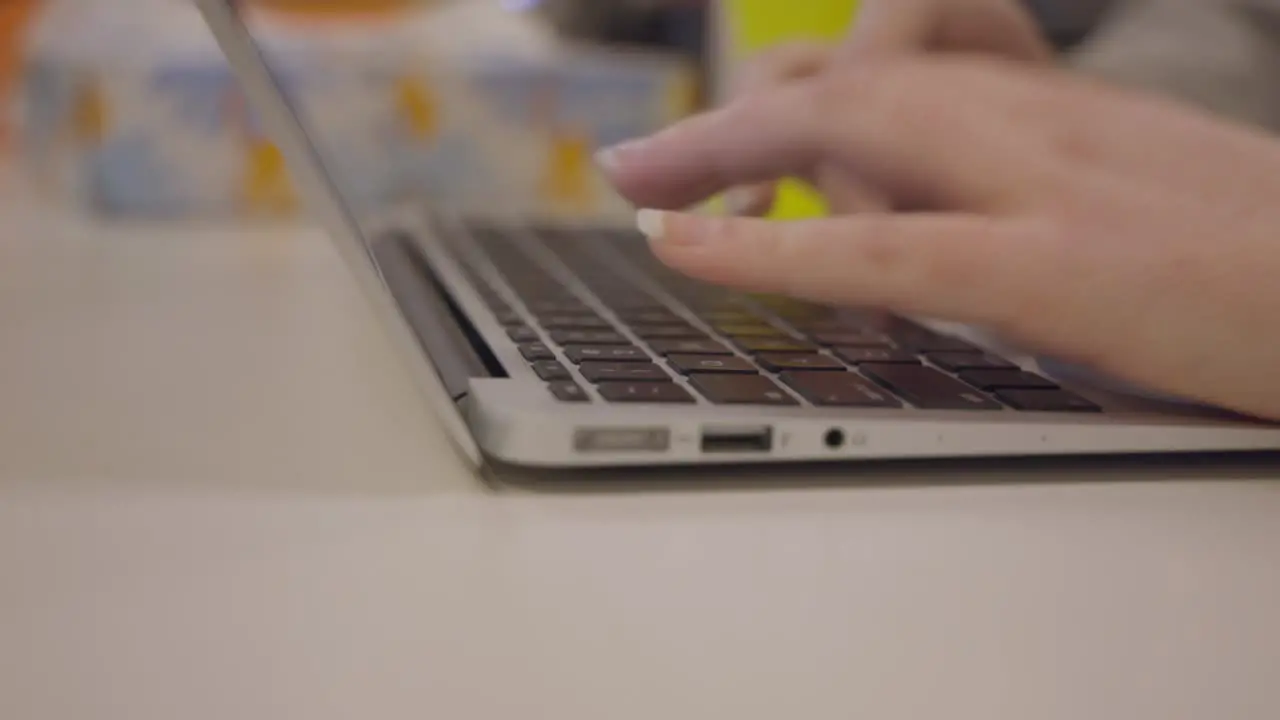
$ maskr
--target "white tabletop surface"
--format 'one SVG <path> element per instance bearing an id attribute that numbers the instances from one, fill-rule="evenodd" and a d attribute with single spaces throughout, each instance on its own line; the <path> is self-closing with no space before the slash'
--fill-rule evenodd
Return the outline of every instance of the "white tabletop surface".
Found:
<path id="1" fill-rule="evenodd" d="M 1280 490 L 1278 465 L 1264 461 L 875 467 L 570 478 L 546 492 L 488 490 L 456 460 L 321 234 L 314 231 L 91 224 L 53 213 L 9 189 L 0 242 L 0 718 L 140 720 L 330 718 L 725 718 L 1153 720 L 1280 717 Z"/>

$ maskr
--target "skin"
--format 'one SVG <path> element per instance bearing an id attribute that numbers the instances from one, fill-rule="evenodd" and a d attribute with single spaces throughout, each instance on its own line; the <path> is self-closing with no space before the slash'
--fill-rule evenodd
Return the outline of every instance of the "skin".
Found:
<path id="1" fill-rule="evenodd" d="M 601 155 L 601 163 L 621 193 L 642 209 L 641 222 L 659 259 L 689 276 L 734 288 L 981 325 L 1032 350 L 1088 365 L 1128 382 L 1256 416 L 1280 420 L 1280 281 L 1280 144 L 1272 137 L 1163 98 L 1107 86 L 1047 65 L 973 53 L 890 53 L 745 94 L 738 101 Z M 831 168 L 873 189 L 888 209 L 788 224 L 747 217 L 706 217 L 680 211 L 727 189 L 813 174 Z"/>
<path id="2" fill-rule="evenodd" d="M 1025 7 L 1015 0 L 864 0 L 856 31 L 843 45 L 804 42 L 788 43 L 754 57 L 734 77 L 731 97 L 740 98 L 798 80 L 811 78 L 848 64 L 932 54 L 979 54 L 1038 64 L 1048 64 L 1054 60 L 1054 51 Z M 824 195 L 832 212 L 838 214 L 888 210 L 889 199 L 853 175 L 829 164 L 820 164 L 804 178 Z M 773 182 L 732 190 L 727 198 L 734 214 L 763 215 L 770 211 L 776 195 Z"/>

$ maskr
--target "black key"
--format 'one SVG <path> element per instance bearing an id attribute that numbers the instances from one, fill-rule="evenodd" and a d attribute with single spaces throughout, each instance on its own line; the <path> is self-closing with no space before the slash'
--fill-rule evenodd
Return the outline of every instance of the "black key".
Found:
<path id="1" fill-rule="evenodd" d="M 920 365 L 884 364 L 866 364 L 859 368 L 863 374 L 898 394 L 917 408 L 933 410 L 999 410 L 1002 406 L 980 392 L 937 370 Z"/>
<path id="2" fill-rule="evenodd" d="M 983 390 L 1010 389 L 1058 389 L 1056 384 L 1040 376 L 1020 370 L 994 369 L 996 370 L 973 370 L 959 373 L 958 377 L 964 382 Z"/>
<path id="3" fill-rule="evenodd" d="M 554 360 L 555 356 L 554 352 L 544 344 L 540 343 L 532 343 L 520 346 L 520 351 L 523 357 L 530 362 L 541 361 Z"/>
<path id="4" fill-rule="evenodd" d="M 793 308 L 798 310 L 803 309 L 821 308 L 823 307 L 807 301 L 783 295 L 769 294 L 752 294 L 753 299 L 760 304 L 773 309 Z"/>
<path id="5" fill-rule="evenodd" d="M 508 329 L 508 334 L 512 341 L 519 343 L 527 343 L 539 341 L 539 334 L 530 328 L 522 326 Z"/>
<path id="6" fill-rule="evenodd" d="M 873 331 L 865 331 L 859 332 L 848 331 L 835 333 L 827 332 L 814 333 L 811 337 L 817 343 L 830 347 L 872 347 L 891 348 L 895 346 L 893 340 L 885 334 Z"/>
<path id="7" fill-rule="evenodd" d="M 580 386 L 573 382 L 569 381 L 551 382 L 548 386 L 553 395 L 559 400 L 565 402 L 580 403 L 589 401 L 589 396 Z"/>
<path id="8" fill-rule="evenodd" d="M 778 316 L 799 324 L 813 325 L 826 322 L 838 322 L 840 312 L 832 308 L 802 304 L 798 304 L 787 307 L 777 307 L 771 308 Z"/>
<path id="9" fill-rule="evenodd" d="M 602 270 L 600 266 L 586 263 L 577 268 L 579 277 L 602 299 L 607 302 L 615 302 L 631 306 L 643 303 L 653 304 L 654 300 L 649 294 L 638 289 L 634 286 L 619 278 L 607 269 Z"/>
<path id="10" fill-rule="evenodd" d="M 594 315 L 595 313 L 590 307 L 579 301 L 538 301 L 528 305 L 530 311 L 537 315 L 560 314 L 583 314 Z"/>
<path id="11" fill-rule="evenodd" d="M 718 311 L 739 311 L 744 309 L 742 300 L 721 288 L 695 282 L 686 282 L 687 279 L 682 276 L 671 274 L 662 265 L 656 269 L 663 277 L 665 289 L 674 296 L 696 307 L 701 311 L 713 312 Z"/>
<path id="12" fill-rule="evenodd" d="M 699 313 L 699 317 L 707 322 L 715 324 L 738 325 L 754 325 L 759 323 L 759 317 L 754 314 L 741 310 L 710 310 Z"/>
<path id="13" fill-rule="evenodd" d="M 611 331 L 593 330 L 558 330 L 550 333 L 552 341 L 561 345 L 629 345 L 629 340 L 619 333 Z"/>
<path id="14" fill-rule="evenodd" d="M 541 324 L 545 325 L 549 322 L 572 322 L 573 317 L 580 320 L 597 320 L 601 319 L 598 313 L 592 309 L 586 307 L 576 310 L 562 310 L 555 312 L 534 312 L 534 315 Z M 569 326 L 564 329 L 574 329 Z"/>
<path id="15" fill-rule="evenodd" d="M 715 329 L 726 336 L 733 338 L 787 338 L 787 336 L 776 328 L 768 325 L 758 324 L 716 324 Z"/>
<path id="16" fill-rule="evenodd" d="M 887 341 L 872 342 L 879 339 L 874 336 L 885 334 L 873 328 L 852 327 L 835 324 L 823 324 L 812 326 L 793 324 L 796 329 L 807 338 L 824 345 L 833 346 L 844 344 L 848 346 L 879 346 L 892 347 L 896 345 L 890 337 Z M 847 337 L 852 343 L 845 343 Z"/>
<path id="17" fill-rule="evenodd" d="M 901 323 L 894 329 L 889 332 L 894 341 L 901 347 L 919 352 L 981 352 L 978 348 L 963 340 L 949 336 L 945 336 L 922 327 L 905 323 Z"/>
<path id="18" fill-rule="evenodd" d="M 755 374 L 759 371 L 755 366 L 741 358 L 729 356 L 674 355 L 667 359 L 672 367 L 683 374 L 706 373 L 731 374 Z"/>
<path id="19" fill-rule="evenodd" d="M 1063 390 L 1017 389 L 997 391 L 998 398 L 1017 410 L 1035 412 L 1065 412 L 1094 413 L 1101 412 L 1102 408 L 1082 397 Z"/>
<path id="20" fill-rule="evenodd" d="M 645 310 L 664 310 L 663 306 L 656 300 L 642 292 L 631 290 L 619 290 L 613 287 L 605 286 L 605 282 L 615 282 L 611 280 L 607 281 L 603 278 L 591 278 L 591 289 L 599 299 L 614 310 L 628 310 L 637 312 Z"/>
<path id="21" fill-rule="evenodd" d="M 629 363 L 585 362 L 579 368 L 583 377 L 594 383 L 613 381 L 628 382 L 670 382 L 672 378 L 667 372 L 656 364 L 648 363 Z"/>
<path id="22" fill-rule="evenodd" d="M 624 311 L 618 312 L 618 316 L 626 322 L 639 325 L 686 325 L 687 323 L 683 318 L 669 311 L 663 310 L 644 310 L 642 311 Z"/>
<path id="23" fill-rule="evenodd" d="M 839 371 L 845 371 L 847 366 L 832 357 L 815 353 L 762 353 L 755 357 L 762 367 L 771 372 L 781 372 L 789 370 Z"/>
<path id="24" fill-rule="evenodd" d="M 914 354 L 896 349 L 880 348 L 836 348 L 836 355 L 844 361 L 854 365 L 860 365 L 868 363 L 907 364 L 920 364 L 920 359 Z"/>
<path id="25" fill-rule="evenodd" d="M 789 323 L 798 328 L 803 329 L 810 333 L 835 333 L 858 332 L 881 329 L 882 324 L 864 315 L 831 310 L 823 313 L 806 316 L 785 316 Z"/>
<path id="26" fill-rule="evenodd" d="M 904 340 L 895 337 L 900 346 L 922 352 L 952 351 L 957 352 L 972 352 L 978 349 L 969 342 L 957 338 L 939 335 L 935 335 L 931 337 Z"/>
<path id="27" fill-rule="evenodd" d="M 814 405 L 829 407 L 856 407 L 899 408 L 903 405 L 888 392 L 867 380 L 848 372 L 791 372 L 781 375 L 784 381 Z"/>
<path id="28" fill-rule="evenodd" d="M 570 372 L 556 361 L 541 361 L 533 364 L 533 368 L 535 372 L 542 380 L 550 382 L 555 381 L 568 380 L 572 377 Z"/>
<path id="29" fill-rule="evenodd" d="M 679 354 L 718 355 L 733 355 L 732 351 L 723 344 L 709 340 L 660 340 L 649 343 L 651 348 L 660 355 L 667 356 Z"/>
<path id="30" fill-rule="evenodd" d="M 575 302 L 576 298 L 565 292 L 562 288 L 551 286 L 541 286 L 534 284 L 517 284 L 512 287 L 527 305 L 537 305 L 548 303 Z"/>
<path id="31" fill-rule="evenodd" d="M 687 296 L 676 295 L 676 298 L 682 302 L 699 317 L 709 322 L 736 322 L 744 320 L 748 323 L 759 323 L 759 318 L 747 308 L 735 301 L 726 301 L 722 298 L 701 298 L 694 296 Z"/>
<path id="32" fill-rule="evenodd" d="M 752 295 L 754 301 L 772 311 L 779 313 L 788 313 L 811 312 L 826 309 L 808 302 L 778 295 Z"/>
<path id="33" fill-rule="evenodd" d="M 655 304 L 655 299 L 648 294 L 616 276 L 612 272 L 597 265 L 583 264 L 577 268 L 579 277 L 594 291 L 596 295 L 607 302 L 614 302 L 629 306 L 637 306 L 641 304 Z"/>
<path id="34" fill-rule="evenodd" d="M 1016 369 L 1016 365 L 1002 358 L 990 354 L 974 352 L 939 352 L 937 353 L 929 353 L 926 357 L 934 364 L 946 371 L 955 373 L 967 370 L 990 369 Z"/>
<path id="35" fill-rule="evenodd" d="M 517 313 L 508 309 L 508 310 L 494 312 L 498 323 L 510 328 L 518 327 L 524 325 L 524 319 Z"/>
<path id="36" fill-rule="evenodd" d="M 549 330 L 596 330 L 611 329 L 613 325 L 606 320 L 597 316 L 575 315 L 550 315 L 539 319 L 540 325 Z"/>
<path id="37" fill-rule="evenodd" d="M 665 306 L 650 297 L 644 296 L 636 296 L 632 297 L 624 297 L 602 298 L 603 302 L 616 312 L 622 313 L 645 312 L 658 312 L 666 310 Z"/>
<path id="38" fill-rule="evenodd" d="M 693 404 L 697 401 L 683 388 L 671 382 L 607 382 L 598 386 L 598 391 L 605 400 L 615 403 Z"/>
<path id="39" fill-rule="evenodd" d="M 539 378 L 552 382 L 552 380 L 566 380 L 574 377 L 564 366 L 553 360 L 542 360 L 534 364 L 534 372 L 537 373 Z"/>
<path id="40" fill-rule="evenodd" d="M 641 348 L 626 346 L 571 346 L 564 349 L 569 360 L 576 364 L 593 361 L 612 362 L 651 362 L 651 356 Z"/>
<path id="41" fill-rule="evenodd" d="M 741 338 L 735 340 L 735 344 L 743 350 L 750 353 L 772 352 L 797 353 L 816 352 L 817 346 L 807 342 L 788 338 Z"/>
<path id="42" fill-rule="evenodd" d="M 749 405 L 792 406 L 800 404 L 771 380 L 761 375 L 733 375 L 699 374 L 691 377 L 691 385 L 713 403 L 724 405 Z"/>
<path id="43" fill-rule="evenodd" d="M 530 302 L 549 302 L 556 301 L 570 302 L 578 300 L 569 289 L 537 268 L 526 264 L 512 270 L 518 271 L 508 278 L 509 284 Z"/>
<path id="44" fill-rule="evenodd" d="M 841 320 L 833 314 L 821 314 L 819 315 L 782 315 L 783 319 L 787 321 L 790 325 L 807 333 L 831 332 L 832 333 L 858 331 L 864 328 L 851 326 Z"/>
<path id="45" fill-rule="evenodd" d="M 689 325 L 663 325 L 661 326 L 639 326 L 630 328 L 637 336 L 647 340 L 684 339 L 706 339 L 705 333 Z"/>

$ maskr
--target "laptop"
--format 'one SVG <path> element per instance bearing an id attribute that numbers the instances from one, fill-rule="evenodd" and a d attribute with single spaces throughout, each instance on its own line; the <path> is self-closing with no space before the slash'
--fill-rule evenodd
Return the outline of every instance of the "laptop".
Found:
<path id="1" fill-rule="evenodd" d="M 281 150 L 311 212 L 321 221 L 461 452 L 476 466 L 495 461 L 521 467 L 562 468 L 1222 452 L 1280 450 L 1280 427 L 1090 382 L 1089 378 L 1048 371 L 1033 359 L 997 352 L 977 339 L 904 318 L 738 293 L 681 277 L 658 263 L 636 229 L 458 217 L 430 205 L 430 198 L 368 217 L 358 216 L 316 144 L 314 131 L 283 91 L 233 0 L 197 0 L 253 109 Z"/>

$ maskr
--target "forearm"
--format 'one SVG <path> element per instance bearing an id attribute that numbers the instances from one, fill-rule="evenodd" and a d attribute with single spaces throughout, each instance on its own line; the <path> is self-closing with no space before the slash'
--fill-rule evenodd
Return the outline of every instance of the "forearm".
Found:
<path id="1" fill-rule="evenodd" d="M 1280 3 L 1275 0 L 1125 0 L 1088 42 L 1072 53 L 1069 61 L 1080 70 L 1118 82 L 1158 90 L 1200 105 L 1237 120 L 1280 131 Z"/>

